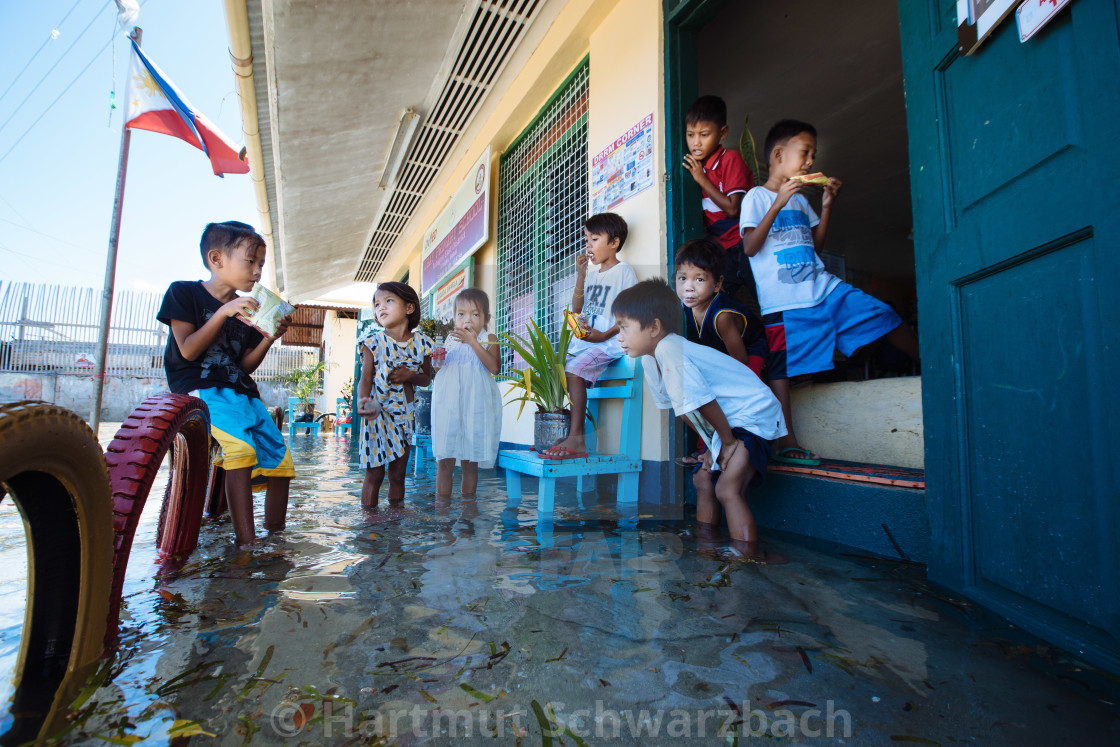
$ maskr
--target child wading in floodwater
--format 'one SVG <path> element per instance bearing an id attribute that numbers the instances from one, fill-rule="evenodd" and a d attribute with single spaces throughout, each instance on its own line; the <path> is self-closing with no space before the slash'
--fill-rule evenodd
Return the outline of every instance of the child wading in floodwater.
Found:
<path id="1" fill-rule="evenodd" d="M 249 292 L 261 278 L 266 252 L 265 240 L 247 224 L 233 221 L 207 224 L 200 242 L 201 258 L 212 276 L 206 281 L 180 281 L 170 284 L 156 318 L 171 327 L 164 362 L 169 387 L 173 393 L 197 396 L 208 405 L 211 434 L 221 449 L 213 464 L 225 469 L 225 489 L 238 546 L 244 546 L 256 539 L 251 481 L 256 477 L 268 478 L 263 521 L 267 531 L 279 531 L 285 528 L 290 482 L 294 474 L 293 461 L 280 431 L 261 402 L 258 388 L 251 375 L 288 326 L 288 320 L 281 321 L 274 335 L 266 336 L 243 320 L 242 315 L 259 307 L 252 297 L 239 296 L 236 291 Z"/>
<path id="2" fill-rule="evenodd" d="M 763 484 L 771 441 L 787 434 L 779 402 L 757 375 L 742 363 L 709 347 L 690 342 L 675 333 L 680 317 L 680 306 L 674 291 L 662 280 L 650 279 L 622 291 L 611 306 L 619 328 L 618 339 L 627 356 L 643 358 L 644 379 L 657 409 L 670 409 L 703 436 L 711 439 L 711 447 L 694 473 L 693 483 L 697 491 L 697 522 L 702 533 L 713 534 L 724 513 L 733 546 L 753 560 L 771 563 L 785 562 L 781 557 L 764 551 L 760 545 L 756 521 L 744 497 L 746 488 Z"/>
<path id="3" fill-rule="evenodd" d="M 412 435 L 412 412 L 415 386 L 426 386 L 431 380 L 430 355 L 434 346 L 433 341 L 425 335 L 412 332 L 420 320 L 420 303 L 416 293 L 407 283 L 387 282 L 379 284 L 373 300 L 376 321 L 384 328 L 375 331 L 359 344 L 362 360 L 361 376 L 358 388 L 358 413 L 362 418 L 359 460 L 365 471 L 361 500 L 364 507 L 377 506 L 380 488 L 387 471 L 389 479 L 389 503 L 401 503 L 404 497 L 404 483 Z"/>
<path id="4" fill-rule="evenodd" d="M 499 446 L 502 400 L 498 386 L 493 377 L 501 369 L 496 336 L 487 330 L 490 318 L 488 297 L 481 289 L 469 288 L 459 293 L 454 302 L 454 328 L 449 336 L 445 363 L 436 376 L 432 398 L 432 449 L 437 463 L 437 497 L 448 498 L 451 492 L 452 474 L 457 460 L 462 464 L 462 494 L 464 498 L 474 498 L 476 491 L 479 465 L 489 469 L 494 464 Z"/>

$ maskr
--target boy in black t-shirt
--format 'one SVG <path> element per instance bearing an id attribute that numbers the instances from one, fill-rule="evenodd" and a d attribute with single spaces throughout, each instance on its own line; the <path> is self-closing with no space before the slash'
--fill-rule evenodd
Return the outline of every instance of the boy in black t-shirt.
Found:
<path id="1" fill-rule="evenodd" d="M 282 336 L 289 322 L 282 319 L 274 336 L 267 337 L 237 316 L 257 309 L 256 300 L 236 295 L 236 291 L 249 292 L 261 276 L 266 250 L 264 239 L 245 223 L 233 221 L 207 224 L 200 243 L 201 255 L 212 277 L 206 281 L 177 281 L 169 287 L 156 318 L 171 328 L 164 361 L 170 391 L 199 397 L 209 406 L 212 436 L 222 447 L 215 464 L 226 469 L 225 490 L 239 547 L 255 540 L 251 480 L 259 474 L 268 478 L 265 506 L 265 529 L 279 532 L 285 525 L 290 481 L 294 474 L 293 462 L 279 430 L 261 401 L 251 373 L 258 367 L 274 342 Z"/>

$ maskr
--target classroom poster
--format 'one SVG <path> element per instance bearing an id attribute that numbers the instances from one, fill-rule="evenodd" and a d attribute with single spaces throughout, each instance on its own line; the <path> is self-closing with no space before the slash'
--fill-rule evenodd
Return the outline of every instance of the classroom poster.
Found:
<path id="1" fill-rule="evenodd" d="M 592 213 L 608 212 L 626 200 L 652 186 L 654 177 L 653 138 L 653 114 L 651 113 L 612 142 L 612 143 L 593 158 L 591 179 L 592 189 Z"/>

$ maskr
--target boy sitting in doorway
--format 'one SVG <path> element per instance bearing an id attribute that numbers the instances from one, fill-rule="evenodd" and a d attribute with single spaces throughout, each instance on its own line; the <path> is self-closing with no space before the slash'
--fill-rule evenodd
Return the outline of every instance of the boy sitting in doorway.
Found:
<path id="1" fill-rule="evenodd" d="M 212 277 L 206 281 L 178 281 L 170 284 L 156 318 L 171 328 L 164 363 L 170 391 L 200 397 L 210 410 L 211 434 L 221 447 L 221 456 L 214 462 L 225 469 L 225 489 L 238 546 L 246 546 L 255 539 L 251 483 L 254 476 L 267 476 L 264 523 L 266 530 L 279 531 L 285 528 L 290 481 L 294 474 L 293 462 L 280 431 L 260 399 L 259 391 L 251 375 L 289 325 L 286 319 L 280 322 L 275 336 L 267 337 L 238 317 L 259 307 L 254 299 L 237 295 L 237 291 L 249 292 L 261 276 L 266 250 L 264 239 L 247 224 L 233 221 L 207 224 L 200 245 L 203 260 Z"/>
<path id="2" fill-rule="evenodd" d="M 797 442 L 791 415 L 789 377 L 831 370 L 835 348 L 849 357 L 859 348 L 883 337 L 918 361 L 918 343 L 916 335 L 889 306 L 827 273 L 819 256 L 841 181 L 830 177 L 825 185 L 819 219 L 801 192 L 806 183 L 798 178 L 808 175 L 816 157 L 816 130 L 808 123 L 787 119 L 774 124 L 766 139 L 763 153 L 769 164 L 768 182 L 749 191 L 743 202 L 740 219 L 744 254 L 750 258 L 770 351 L 767 369 L 769 383 L 781 405 L 789 432 L 778 441 L 775 461 L 809 466 L 819 464 L 821 459 Z"/>
<path id="3" fill-rule="evenodd" d="M 702 191 L 702 206 L 706 235 L 720 244 L 725 251 L 723 291 L 758 314 L 758 304 L 749 263 L 745 261 L 738 227 L 741 203 L 748 190 L 754 186 L 754 177 L 738 151 L 725 149 L 721 143 L 728 133 L 726 104 L 721 97 L 708 95 L 698 98 L 686 111 L 686 151 L 683 164 Z"/>
<path id="4" fill-rule="evenodd" d="M 751 559 L 773 563 L 782 561 L 779 557 L 765 554 L 759 546 L 757 524 L 743 496 L 747 487 L 762 485 L 771 441 L 786 434 L 780 403 L 749 367 L 711 348 L 688 341 L 671 331 L 677 327 L 680 307 L 673 289 L 663 280 L 651 278 L 621 293 L 612 305 L 619 329 L 618 339 L 623 350 L 631 357 L 643 356 L 644 377 L 657 408 L 671 409 L 705 438 L 711 438 L 711 447 L 694 473 L 693 482 L 697 491 L 697 521 L 703 531 L 712 532 L 719 523 L 721 506 L 726 518 L 733 545 Z"/>
<path id="5" fill-rule="evenodd" d="M 593 215 L 584 222 L 586 252 L 576 257 L 577 273 L 571 308 L 574 313 L 586 315 L 587 323 L 581 326 L 584 336 L 571 342 L 568 352 L 570 357 L 566 365 L 566 381 L 571 407 L 569 435 L 540 454 L 544 459 L 569 459 L 586 457 L 585 420 L 588 384 L 593 384 L 610 364 L 624 355 L 617 339 L 618 328 L 610 307 L 619 293 L 637 283 L 636 274 L 630 265 L 618 259 L 617 255 L 626 241 L 628 230 L 625 220 L 617 214 L 608 212 Z M 588 278 L 587 267 L 590 262 L 600 268 Z"/>

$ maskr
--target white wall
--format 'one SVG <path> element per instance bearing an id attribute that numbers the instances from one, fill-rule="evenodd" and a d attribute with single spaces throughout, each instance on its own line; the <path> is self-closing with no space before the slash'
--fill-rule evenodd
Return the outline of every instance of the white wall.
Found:
<path id="1" fill-rule="evenodd" d="M 329 364 L 324 375 L 324 393 L 319 397 L 317 409 L 323 412 L 334 412 L 336 408 L 336 399 L 340 397 L 343 384 L 353 376 L 354 358 L 356 346 L 357 321 L 352 319 L 343 319 L 338 317 L 337 312 L 329 310 L 325 314 L 323 331 L 324 349 L 324 358 Z"/>

